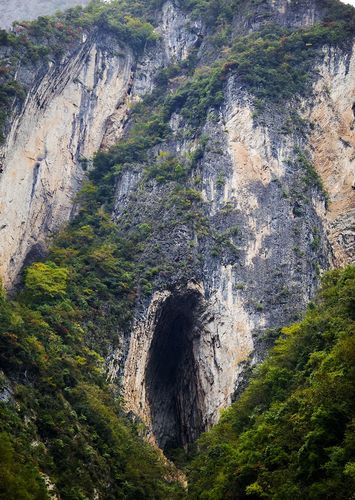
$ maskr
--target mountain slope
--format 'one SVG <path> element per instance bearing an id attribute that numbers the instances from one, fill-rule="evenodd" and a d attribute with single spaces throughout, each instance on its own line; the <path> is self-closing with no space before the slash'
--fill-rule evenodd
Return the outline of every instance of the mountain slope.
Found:
<path id="1" fill-rule="evenodd" d="M 263 359 L 284 326 L 299 318 L 318 287 L 322 270 L 353 260 L 352 224 L 355 192 L 351 189 L 354 136 L 353 93 L 354 71 L 354 10 L 335 2 L 193 1 L 177 2 L 93 2 L 86 10 L 74 9 L 55 17 L 18 25 L 14 34 L 1 33 L 1 123 L 4 133 L 0 179 L 1 221 L 0 260 L 2 277 L 9 290 L 16 282 L 21 290 L 16 306 L 4 302 L 4 411 L 11 414 L 4 430 L 11 468 L 12 441 L 23 439 L 24 455 L 54 483 L 63 498 L 114 497 L 180 495 L 179 488 L 163 479 L 173 476 L 137 438 L 129 423 L 117 417 L 123 407 L 131 415 L 139 431 L 170 455 L 178 447 L 190 445 L 243 390 L 251 367 Z M 141 494 L 137 492 L 141 480 L 129 451 L 132 447 L 144 463 Z M 87 452 L 84 458 L 75 449 L 70 418 Z M 47 451 L 49 459 L 42 462 L 30 445 L 38 441 Z M 30 424 L 29 434 L 20 419 L 19 428 L 11 431 L 18 414 Z M 109 437 L 117 431 L 117 445 L 110 452 Z M 32 402 L 21 395 L 27 391 L 34 394 Z M 78 487 L 73 469 L 81 471 Z M 160 482 L 156 494 L 151 487 L 156 480 Z M 90 476 L 81 470 L 85 461 Z M 113 401 L 120 394 L 122 406 Z"/>
<path id="2" fill-rule="evenodd" d="M 275 498 L 314 499 L 327 498 L 342 499 L 353 498 L 355 485 L 354 466 L 354 367 L 354 300 L 355 270 L 353 266 L 341 271 L 333 271 L 326 276 L 316 301 L 311 304 L 303 321 L 283 329 L 283 336 L 276 344 L 266 362 L 258 368 L 248 387 L 238 402 L 225 412 L 220 422 L 198 441 L 199 450 L 190 468 L 189 497 L 209 499 L 250 498 Z"/>
<path id="3" fill-rule="evenodd" d="M 60 498 L 151 499 L 179 498 L 183 494 L 180 485 L 175 482 L 176 473 L 163 459 L 160 453 L 143 441 L 141 429 L 124 415 L 117 390 L 106 382 L 103 358 L 87 347 L 81 326 L 82 314 L 69 298 L 67 292 L 68 272 L 53 265 L 37 264 L 28 272 L 25 289 L 17 302 L 9 302 L 1 293 L 0 302 L 0 361 L 1 365 L 0 384 L 0 499 L 9 500 Z"/>
<path id="4" fill-rule="evenodd" d="M 28 0 L 24 2 L 20 0 L 0 0 L 0 27 L 6 29 L 10 28 L 13 22 L 34 19 L 40 16 L 45 16 L 53 14 L 57 11 L 67 9 L 74 6 L 81 5 L 83 6 L 88 4 L 90 0 Z"/>

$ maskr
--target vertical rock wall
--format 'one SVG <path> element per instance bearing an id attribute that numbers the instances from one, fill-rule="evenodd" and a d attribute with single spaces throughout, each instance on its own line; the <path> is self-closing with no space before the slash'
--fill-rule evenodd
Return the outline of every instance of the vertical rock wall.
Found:
<path id="1" fill-rule="evenodd" d="M 310 140 L 310 148 L 315 166 L 323 181 L 326 190 L 329 196 L 329 208 L 321 214 L 324 221 L 328 237 L 333 249 L 334 263 L 339 266 L 355 261 L 355 114 L 355 49 L 347 56 L 336 50 L 324 50 L 324 62 L 319 69 L 320 77 L 315 85 L 315 100 L 304 102 L 304 115 L 313 125 Z"/>
<path id="2" fill-rule="evenodd" d="M 132 71 L 133 56 L 127 49 L 114 51 L 99 42 L 89 39 L 82 43 L 81 47 L 58 67 L 52 66 L 39 85 L 29 93 L 21 115 L 16 117 L 6 142 L 2 149 L 2 172 L 0 176 L 0 212 L 1 216 L 0 235 L 0 273 L 6 284 L 12 283 L 26 259 L 38 256 L 45 245 L 46 238 L 70 218 L 75 195 L 79 188 L 83 177 L 83 166 L 100 147 L 105 133 L 108 118 L 116 112 L 117 103 L 126 98 Z"/>
<path id="3" fill-rule="evenodd" d="M 194 238 L 203 267 L 188 277 L 195 280 L 186 285 L 185 294 L 192 288 L 201 295 L 198 319 L 194 313 L 194 333 L 193 356 L 198 387 L 196 400 L 203 418 L 201 422 L 204 430 L 217 421 L 221 410 L 230 404 L 244 377 L 246 367 L 261 360 L 278 327 L 298 319 L 297 315 L 303 312 L 318 286 L 320 272 L 333 265 L 341 265 L 354 260 L 354 192 L 351 185 L 354 172 L 353 116 L 354 76 L 353 58 L 339 53 L 328 55 L 319 68 L 319 78 L 315 86 L 316 99 L 304 103 L 302 113 L 311 132 L 309 136 L 300 132 L 286 134 L 282 131 L 280 115 L 271 116 L 266 125 L 255 125 L 250 97 L 238 87 L 238 81 L 232 78 L 227 87 L 224 105 L 220 114 L 207 121 L 203 133 L 207 143 L 204 155 L 194 176 L 201 177 L 205 211 L 211 226 L 221 234 L 228 235 L 225 244 L 231 249 L 216 257 L 211 250 L 212 242 L 195 235 L 179 233 L 181 241 L 177 243 L 181 254 L 185 253 L 184 238 Z M 180 284 L 176 290 L 170 281 L 167 289 L 155 294 L 147 308 L 137 312 L 125 366 L 124 386 L 127 408 L 140 416 L 150 429 L 156 429 L 155 415 L 151 413 L 150 383 L 147 374 L 159 321 L 159 312 L 171 295 L 182 293 Z M 299 150 L 308 154 L 325 185 L 329 198 L 308 180 L 306 168 L 299 160 Z M 176 134 L 185 127 L 183 119 L 176 115 L 172 124 Z M 127 207 L 128 192 L 117 198 L 117 214 L 122 203 Z M 163 422 L 159 418 L 158 443 L 164 433 Z M 180 152 L 189 146 L 178 141 L 174 146 Z M 154 197 L 163 198 L 164 194 L 156 186 Z M 134 192 L 138 179 L 130 185 Z M 183 379 L 186 375 L 182 366 L 180 375 Z M 180 262 L 177 251 L 174 259 Z"/>
<path id="4" fill-rule="evenodd" d="M 75 53 L 68 54 L 59 65 L 51 65 L 42 80 L 35 83 L 19 116 L 15 116 L 5 144 L 0 149 L 0 275 L 6 286 L 11 286 L 26 260 L 40 256 L 46 245 L 47 238 L 70 218 L 76 194 L 81 185 L 84 174 L 83 167 L 88 166 L 93 155 L 101 147 L 108 148 L 121 136 L 127 117 L 129 103 L 153 89 L 154 76 L 160 67 L 180 58 L 185 58 L 198 39 L 199 23 L 191 23 L 192 30 L 188 31 L 189 21 L 168 1 L 161 14 L 161 40 L 154 49 L 148 49 L 138 60 L 127 46 L 121 46 L 117 40 L 108 34 L 83 40 Z"/>

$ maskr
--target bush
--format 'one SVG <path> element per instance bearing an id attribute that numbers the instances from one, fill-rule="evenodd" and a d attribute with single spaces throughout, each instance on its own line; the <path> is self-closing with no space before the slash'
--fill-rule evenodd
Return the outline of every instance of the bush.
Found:
<path id="1" fill-rule="evenodd" d="M 25 281 L 26 288 L 33 297 L 39 300 L 63 298 L 66 294 L 67 286 L 69 275 L 69 271 L 66 269 L 58 266 L 52 262 L 48 262 L 46 263 L 35 263 L 27 269 Z"/>

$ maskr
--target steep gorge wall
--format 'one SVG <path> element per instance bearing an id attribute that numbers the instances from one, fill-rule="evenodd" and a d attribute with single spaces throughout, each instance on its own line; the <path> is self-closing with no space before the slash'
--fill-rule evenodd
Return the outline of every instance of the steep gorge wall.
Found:
<path id="1" fill-rule="evenodd" d="M 243 381 L 246 368 L 261 360 L 276 328 L 295 320 L 313 296 L 318 285 L 320 271 L 336 265 L 342 265 L 354 261 L 354 216 L 355 200 L 353 188 L 354 160 L 353 104 L 354 100 L 354 50 L 349 54 L 333 51 L 319 66 L 319 78 L 313 86 L 318 99 L 305 102 L 303 111 L 311 131 L 309 138 L 301 133 L 283 134 L 280 115 L 270 116 L 268 124 L 256 126 L 253 118 L 254 110 L 249 97 L 238 85 L 238 80 L 230 79 L 221 113 L 211 121 L 207 121 L 203 131 L 207 146 L 195 175 L 201 177 L 205 212 L 212 226 L 221 233 L 227 234 L 229 243 L 236 252 L 221 252 L 220 257 L 211 255 L 211 242 L 193 232 L 179 230 L 173 239 L 175 248 L 171 248 L 176 269 L 185 265 L 184 260 L 193 260 L 193 252 L 188 250 L 188 240 L 192 243 L 201 262 L 189 276 L 190 280 L 183 289 L 170 281 L 166 290 L 157 292 L 147 307 L 137 315 L 125 364 L 124 388 L 127 407 L 142 418 L 163 446 L 171 439 L 172 420 L 185 421 L 197 404 L 203 416 L 193 431 L 197 434 L 217 421 L 221 410 L 230 404 Z M 195 393 L 193 404 L 186 404 L 183 416 L 172 418 L 167 409 L 169 396 L 159 402 L 162 414 L 156 432 L 152 410 L 152 375 L 149 366 L 155 353 L 162 312 L 170 300 L 189 294 L 193 290 L 200 295 L 198 318 L 195 313 L 189 365 L 194 363 Z M 329 199 L 306 179 L 307 173 L 297 157 L 301 149 L 310 151 L 315 166 L 325 185 Z M 184 389 L 177 389 L 177 401 L 181 392 L 189 392 L 189 381 L 193 378 L 180 366 L 179 377 L 186 379 Z M 172 125 L 177 136 L 184 126 L 184 121 L 176 115 Z M 163 199 L 164 193 L 155 185 L 153 197 Z M 177 140 L 176 149 L 181 152 L 188 145 Z M 120 193 L 118 205 L 124 201 Z M 186 444 L 183 439 L 174 445 Z M 187 335 L 182 328 L 179 335 Z M 156 399 L 162 398 L 157 390 Z M 155 214 L 157 221 L 162 216 Z"/>
<path id="2" fill-rule="evenodd" d="M 74 53 L 67 54 L 59 65 L 50 64 L 43 78 L 34 84 L 19 115 L 15 115 L 11 128 L 4 145 L 0 147 L 1 170 L 0 177 L 0 211 L 1 215 L 0 274 L 6 286 L 13 283 L 24 263 L 42 255 L 45 250 L 47 238 L 59 229 L 63 223 L 70 219 L 76 194 L 81 186 L 84 175 L 83 166 L 87 168 L 95 152 L 102 147 L 107 148 L 113 145 L 121 135 L 126 121 L 129 103 L 152 90 L 154 76 L 158 69 L 172 61 L 185 58 L 190 48 L 196 43 L 200 23 L 192 23 L 195 32 L 187 29 L 188 20 L 168 2 L 161 13 L 161 41 L 153 51 L 148 50 L 138 59 L 128 47 L 120 44 L 110 35 L 84 37 L 81 44 Z"/>
<path id="3" fill-rule="evenodd" d="M 115 112 L 118 101 L 125 99 L 130 82 L 134 56 L 126 49 L 122 50 L 114 41 L 107 40 L 103 43 L 98 40 L 89 39 L 84 41 L 75 54 L 70 54 L 59 67 L 51 67 L 38 86 L 29 93 L 22 112 L 15 119 L 2 151 L 3 172 L 0 178 L 1 235 L 2 242 L 0 251 L 1 273 L 7 283 L 12 282 L 20 270 L 26 257 L 40 255 L 45 245 L 46 238 L 69 219 L 73 206 L 74 197 L 80 186 L 83 178 L 83 160 L 88 159 L 100 148 L 107 120 Z"/>
<path id="4" fill-rule="evenodd" d="M 314 87 L 315 101 L 307 101 L 305 105 L 304 114 L 314 126 L 310 136 L 310 148 L 315 166 L 324 183 L 330 201 L 328 209 L 322 215 L 333 252 L 334 264 L 341 266 L 354 261 L 355 189 L 351 189 L 355 180 L 355 88 L 354 84 L 355 66 L 355 52 L 354 47 L 351 53 L 345 54 L 333 49 L 324 50 L 324 62 L 319 69 L 319 78 Z"/>
<path id="5" fill-rule="evenodd" d="M 210 113 L 202 129 L 207 144 L 189 182 L 189 187 L 199 186 L 203 203 L 203 215 L 214 232 L 213 238 L 193 229 L 167 202 L 173 195 L 170 188 L 153 180 L 145 187 L 139 166 L 123 172 L 117 184 L 114 218 L 117 222 L 126 221 L 133 227 L 153 220 L 155 245 L 172 270 L 169 275 L 161 273 L 153 297 L 138 302 L 131 334 L 109 360 L 111 379 L 122 375 L 126 408 L 141 417 L 162 448 L 187 444 L 217 420 L 221 409 L 227 406 L 241 386 L 246 369 L 261 360 L 278 327 L 295 319 L 304 309 L 317 288 L 321 270 L 351 261 L 354 256 L 353 231 L 354 192 L 351 188 L 354 156 L 354 51 L 325 54 L 314 89 L 316 98 L 302 101 L 302 117 L 309 122 L 310 133 L 295 132 L 286 135 L 282 129 L 282 116 L 272 109 L 264 123 L 256 121 L 252 98 L 233 75 L 228 79 L 221 109 Z M 71 217 L 75 196 L 85 174 L 83 166 L 100 147 L 109 148 L 125 131 L 130 103 L 154 88 L 154 77 L 158 70 L 171 62 L 185 59 L 193 47 L 198 47 L 204 32 L 203 23 L 192 21 L 170 1 L 163 8 L 159 22 L 161 41 L 137 59 L 127 47 L 106 36 L 84 38 L 75 54 L 68 54 L 59 67 L 54 65 L 29 94 L 22 112 L 15 119 L 3 150 L 3 171 L 0 175 L 0 271 L 8 285 L 12 284 L 24 262 L 43 252 L 49 236 Z M 184 137 L 185 122 L 178 112 L 171 117 L 172 137 L 156 150 L 181 155 L 194 151 L 197 145 L 194 137 Z M 318 16 L 313 7 L 300 16 L 283 1 L 273 6 L 280 23 L 295 26 L 311 24 Z M 329 210 L 323 193 L 309 182 L 294 146 L 309 152 L 330 196 Z M 244 31 L 258 26 L 253 26 L 241 26 Z"/>

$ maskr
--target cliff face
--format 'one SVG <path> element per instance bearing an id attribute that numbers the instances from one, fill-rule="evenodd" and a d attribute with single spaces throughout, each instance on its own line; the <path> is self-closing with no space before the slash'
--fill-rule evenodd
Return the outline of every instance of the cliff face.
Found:
<path id="1" fill-rule="evenodd" d="M 355 57 L 354 52 L 347 54 L 342 54 L 335 50 L 329 49 L 324 51 L 324 63 L 319 68 L 320 77 L 314 86 L 315 99 L 305 104 L 304 110 L 305 116 L 315 125 L 309 140 L 315 166 L 324 183 L 325 188 L 330 197 L 330 202 L 328 209 L 322 216 L 330 243 L 333 251 L 334 263 L 340 266 L 353 261 L 354 257 L 354 222 L 355 190 L 350 188 L 354 181 L 354 154 L 355 140 L 354 125 L 355 121 L 354 106 L 355 91 L 352 79 L 354 73 Z"/>
<path id="2" fill-rule="evenodd" d="M 157 292 L 135 320 L 125 365 L 124 387 L 128 407 L 150 426 L 162 447 L 180 445 L 194 440 L 200 432 L 216 422 L 221 409 L 229 405 L 243 380 L 243 374 L 249 365 L 260 361 L 274 333 L 270 330 L 294 320 L 312 298 L 317 288 L 320 269 L 351 262 L 354 257 L 353 231 L 355 198 L 352 188 L 352 155 L 354 151 L 354 139 L 352 106 L 354 95 L 354 55 L 331 51 L 317 69 L 322 77 L 314 84 L 317 100 L 304 101 L 302 112 L 312 123 L 310 138 L 305 140 L 300 133 L 287 138 L 280 129 L 279 116 L 270 116 L 268 125 L 255 126 L 252 106 L 248 97 L 232 77 L 228 83 L 221 112 L 212 122 L 207 121 L 203 133 L 208 140 L 206 149 L 195 175 L 200 177 L 206 216 L 217 233 L 212 241 L 184 227 L 169 235 L 160 244 L 167 244 L 178 269 L 197 255 L 201 261 L 189 274 L 190 280 L 183 289 L 170 281 L 166 290 Z M 295 153 L 295 143 L 311 149 L 315 167 L 325 184 L 329 198 L 327 202 L 322 192 L 306 185 L 304 181 L 305 172 Z M 139 202 L 141 207 L 165 196 L 162 190 L 154 186 L 148 201 Z M 217 249 L 218 256 L 211 256 L 211 245 L 215 245 L 219 235 L 225 238 L 224 249 Z M 177 355 L 176 343 L 181 332 L 189 339 L 188 345 L 180 346 L 182 353 Z M 185 322 L 185 313 L 193 322 L 175 331 L 170 322 Z M 174 410 L 166 403 L 175 401 L 166 391 L 178 393 L 178 411 Z M 164 368 L 151 369 L 152 360 L 160 355 Z M 189 434 L 176 435 L 172 429 L 185 428 L 190 421 Z M 164 375 L 169 363 L 174 364 L 173 375 Z M 158 220 L 163 216 L 159 207 L 151 218 Z M 164 336 L 175 339 L 162 346 L 160 338 Z M 333 82 L 333 91 L 325 93 L 326 82 Z M 186 142 L 173 145 L 180 151 L 186 146 Z M 122 187 L 119 183 L 118 191 L 121 202 Z M 189 302 L 193 312 L 182 305 Z M 174 119 L 183 128 L 183 120 Z M 171 390 L 172 379 L 177 388 Z M 124 175 L 121 183 L 128 185 Z M 166 388 L 161 382 L 167 377 Z M 335 91 L 334 81 L 340 86 Z M 179 308 L 186 311 L 180 315 Z M 128 205 L 126 211 L 134 209 Z"/>
<path id="3" fill-rule="evenodd" d="M 185 59 L 189 50 L 196 42 L 200 24 L 193 22 L 193 32 L 187 30 L 187 18 L 167 3 L 162 10 L 160 27 L 161 41 L 155 51 L 147 52 L 137 60 L 130 48 L 121 44 L 112 36 L 102 34 L 84 35 L 79 46 L 65 55 L 59 64 L 49 63 L 48 69 L 39 68 L 38 73 L 19 75 L 20 81 L 34 81 L 21 111 L 15 115 L 4 145 L 0 146 L 1 169 L 0 180 L 1 233 L 0 273 L 6 285 L 14 281 L 25 261 L 32 261 L 43 254 L 46 238 L 70 218 L 76 193 L 81 185 L 85 168 L 89 167 L 94 153 L 102 147 L 107 148 L 113 145 L 121 135 L 127 118 L 129 104 L 153 89 L 153 77 L 158 70 L 173 61 Z"/>
<path id="4" fill-rule="evenodd" d="M 59 228 L 62 223 L 69 219 L 73 206 L 73 200 L 83 178 L 83 164 L 101 145 L 107 121 L 115 111 L 117 102 L 126 96 L 130 80 L 133 61 L 130 51 L 123 52 L 117 44 L 110 45 L 110 40 L 86 39 L 74 54 L 68 55 L 60 66 L 51 67 L 40 82 L 29 93 L 22 112 L 14 121 L 3 150 L 3 171 L 0 182 L 2 225 L 1 233 L 2 241 L 0 257 L 2 272 L 8 282 L 14 279 L 21 268 L 25 259 L 40 256 L 43 251 L 44 239 Z M 116 47 L 116 54 L 111 47 Z"/>
<path id="5" fill-rule="evenodd" d="M 164 270 L 156 272 L 151 296 L 137 299 L 130 336 L 120 337 L 107 360 L 112 381 L 122 375 L 126 407 L 145 422 L 159 445 L 165 449 L 189 443 L 218 419 L 220 410 L 229 404 L 242 385 L 247 368 L 261 360 L 280 327 L 294 319 L 303 311 L 317 288 L 320 272 L 330 266 L 343 265 L 354 258 L 353 221 L 355 206 L 355 192 L 352 188 L 354 143 L 354 92 L 355 62 L 353 49 L 325 47 L 315 62 L 316 67 L 309 96 L 284 105 L 287 112 L 269 103 L 258 119 L 252 94 L 236 74 L 228 73 L 219 107 L 211 109 L 200 125 L 201 135 L 189 134 L 187 121 L 178 109 L 170 117 L 171 134 L 150 152 L 155 159 L 195 157 L 194 166 L 186 180 L 185 206 L 198 200 L 199 210 L 186 216 L 174 186 L 148 177 L 140 163 L 126 167 L 118 177 L 112 218 L 127 229 L 149 225 L 152 231 L 140 258 L 142 265 L 164 262 Z M 24 263 L 45 252 L 47 238 L 72 217 L 74 201 L 95 150 L 108 148 L 130 132 L 130 106 L 155 88 L 158 71 L 194 56 L 203 75 L 203 65 L 211 57 L 209 33 L 202 20 L 196 20 L 171 1 L 166 3 L 156 17 L 160 41 L 139 56 L 117 39 L 99 31 L 84 36 L 81 43 L 57 64 L 50 64 L 40 81 L 35 81 L 20 112 L 15 115 L 2 151 L 3 165 L 0 177 L 0 270 L 7 286 L 14 282 Z M 310 26 L 322 17 L 322 9 L 310 1 L 298 6 L 282 1 L 258 6 L 252 17 L 242 11 L 234 17 L 233 32 L 247 34 L 259 30 L 270 16 L 277 24 L 291 28 Z M 297 127 L 287 123 L 297 110 Z M 171 83 L 173 91 L 179 84 L 179 77 Z M 314 168 L 324 183 L 322 187 Z"/>

